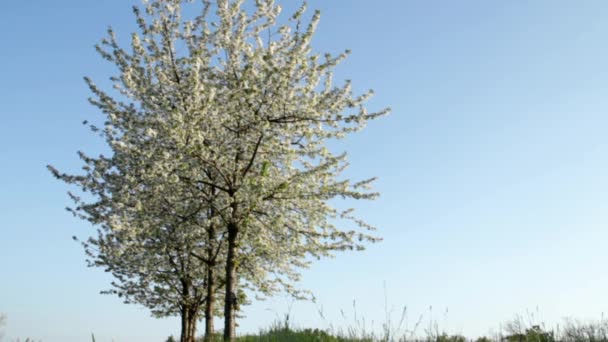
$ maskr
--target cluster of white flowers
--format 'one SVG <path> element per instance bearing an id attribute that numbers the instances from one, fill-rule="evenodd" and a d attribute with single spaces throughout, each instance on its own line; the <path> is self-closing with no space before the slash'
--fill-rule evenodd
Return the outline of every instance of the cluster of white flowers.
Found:
<path id="1" fill-rule="evenodd" d="M 123 98 L 117 100 L 86 79 L 95 98 L 90 101 L 108 117 L 103 135 L 114 152 L 112 157 L 80 155 L 85 164 L 84 175 L 66 175 L 50 167 L 58 178 L 81 187 L 96 199 L 89 203 L 76 196 L 73 212 L 99 226 L 98 235 L 83 243 L 92 265 L 104 267 L 116 277 L 112 291 L 128 301 L 147 305 L 156 315 L 179 314 L 191 322 L 181 327 L 192 333 L 201 310 L 223 297 L 226 338 L 234 337 L 234 312 L 238 305 L 239 290 L 248 289 L 267 295 L 283 289 L 296 296 L 307 295 L 292 285 L 300 276 L 298 270 L 309 265 L 310 257 L 331 256 L 335 250 L 362 249 L 366 243 L 379 240 L 368 232 L 374 228 L 353 215 L 352 210 L 340 211 L 328 204 L 332 198 L 373 199 L 378 195 L 367 188 L 373 179 L 353 183 L 339 175 L 346 166 L 346 154 L 335 155 L 326 148 L 326 142 L 362 129 L 368 121 L 388 113 L 388 109 L 368 114 L 364 105 L 373 92 L 354 97 L 349 81 L 339 87 L 333 84 L 332 69 L 350 54 L 346 51 L 338 56 L 312 54 L 310 43 L 321 14 L 317 11 L 303 30 L 304 5 L 295 13 L 290 23 L 276 27 L 281 8 L 271 0 L 256 0 L 254 12 L 245 11 L 242 0 L 203 1 L 202 14 L 189 21 L 182 19 L 181 0 L 154 0 L 147 2 L 145 15 L 134 9 L 141 33 L 133 34 L 130 53 L 119 46 L 113 30 L 97 49 L 100 55 L 117 66 L 120 74 L 113 78 Z M 345 220 L 353 222 L 360 230 L 344 230 L 335 225 Z M 218 310 L 211 308 L 205 315 L 212 315 Z"/>

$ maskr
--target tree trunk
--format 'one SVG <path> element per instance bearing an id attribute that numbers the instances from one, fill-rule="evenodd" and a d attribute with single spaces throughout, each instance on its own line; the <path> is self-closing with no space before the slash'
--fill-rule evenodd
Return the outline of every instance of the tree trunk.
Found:
<path id="1" fill-rule="evenodd" d="M 212 341 L 214 330 L 214 316 L 215 294 L 215 288 L 214 269 L 215 265 L 214 254 L 214 247 L 210 242 L 207 250 L 207 257 L 208 261 L 206 278 L 207 276 L 207 290 L 205 302 L 205 341 Z M 213 226 L 210 226 L 208 234 L 209 242 L 214 241 L 215 239 L 215 231 Z"/>
<path id="2" fill-rule="evenodd" d="M 181 333 L 180 342 L 195 342 L 196 329 L 199 307 L 195 305 L 189 304 L 188 305 L 187 300 L 182 305 L 180 315 L 181 313 Z M 188 281 L 182 279 L 182 295 L 187 297 L 190 291 L 190 285 Z"/>
<path id="3" fill-rule="evenodd" d="M 189 326 L 190 330 L 187 342 L 195 342 L 196 336 L 196 330 L 197 326 L 198 316 L 197 311 L 198 313 L 198 308 L 191 308 L 191 311 L 189 316 L 190 320 Z"/>
<path id="4" fill-rule="evenodd" d="M 182 308 L 181 313 L 181 331 L 180 342 L 187 342 L 188 335 L 190 330 L 189 327 L 188 311 L 184 308 Z"/>
<path id="5" fill-rule="evenodd" d="M 205 312 L 205 341 L 212 341 L 214 330 L 214 306 L 215 302 L 214 300 L 215 292 L 213 288 L 215 285 L 212 280 L 208 283 L 207 294 Z M 208 270 L 207 274 L 210 278 L 214 275 L 212 270 Z"/>
<path id="6" fill-rule="evenodd" d="M 196 342 L 194 337 L 196 330 L 196 312 L 189 307 L 184 307 L 181 311 L 181 333 L 180 342 Z"/>
<path id="7" fill-rule="evenodd" d="M 228 247 L 226 263 L 226 271 L 224 317 L 224 341 L 234 341 L 235 337 L 235 312 L 237 298 L 236 293 L 236 247 L 236 243 L 238 231 L 238 226 L 234 223 L 230 223 L 228 226 Z"/>

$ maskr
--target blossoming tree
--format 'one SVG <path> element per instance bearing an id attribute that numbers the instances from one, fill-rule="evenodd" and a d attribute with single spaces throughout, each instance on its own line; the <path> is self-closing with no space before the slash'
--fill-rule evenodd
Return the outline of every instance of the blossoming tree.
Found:
<path id="1" fill-rule="evenodd" d="M 92 194 L 93 200 L 71 195 L 77 204 L 72 212 L 100 226 L 98 235 L 84 244 L 93 264 L 107 268 L 117 277 L 113 292 L 145 305 L 158 314 L 180 314 L 182 318 L 182 341 L 193 341 L 199 310 L 204 306 L 208 334 L 212 330 L 213 302 L 220 297 L 224 300 L 224 339 L 235 339 L 235 312 L 239 304 L 239 288 L 269 295 L 282 289 L 298 297 L 307 295 L 294 286 L 301 268 L 307 267 L 312 259 L 332 255 L 336 250 L 363 249 L 366 243 L 379 240 L 369 232 L 374 228 L 353 215 L 353 209 L 339 210 L 328 203 L 334 198 L 373 199 L 378 195 L 368 189 L 373 178 L 355 182 L 339 177 L 347 164 L 346 155 L 333 153 L 326 144 L 363 128 L 369 120 L 388 114 L 388 109 L 369 113 L 364 105 L 373 92 L 353 96 L 350 80 L 339 86 L 333 84 L 332 71 L 350 52 L 335 56 L 312 53 L 311 41 L 321 14 L 316 11 L 307 25 L 302 22 L 305 4 L 282 26 L 277 22 L 282 9 L 271 0 L 256 0 L 250 10 L 243 0 L 204 0 L 199 14 L 188 20 L 183 18 L 193 4 L 184 0 L 153 0 L 147 4 L 145 13 L 135 10 L 140 32 L 132 35 L 130 52 L 120 47 L 112 30 L 98 49 L 102 56 L 117 66 L 120 73 L 112 79 L 120 94 L 114 97 L 88 81 L 95 98 L 90 101 L 108 117 L 105 127 L 99 130 L 113 151 L 112 157 L 80 155 L 85 162 L 84 175 L 68 175 L 51 168 L 57 178 L 78 185 Z M 224 290 L 216 291 L 220 283 Z"/>

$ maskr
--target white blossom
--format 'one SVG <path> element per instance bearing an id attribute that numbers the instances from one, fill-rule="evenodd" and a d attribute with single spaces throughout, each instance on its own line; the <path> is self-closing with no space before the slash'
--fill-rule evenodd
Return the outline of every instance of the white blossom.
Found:
<path id="1" fill-rule="evenodd" d="M 181 18 L 181 0 L 149 0 L 144 13 L 134 10 L 141 33 L 133 34 L 130 53 L 120 47 L 111 28 L 97 51 L 118 68 L 118 75 L 112 78 L 124 98 L 114 98 L 86 79 L 94 97 L 90 100 L 108 119 L 102 134 L 114 152 L 111 157 L 81 155 L 86 167 L 83 175 L 68 175 L 49 167 L 58 178 L 79 186 L 93 196 L 72 196 L 77 205 L 70 211 L 98 226 L 98 233 L 83 244 L 93 266 L 103 267 L 116 277 L 112 291 L 130 302 L 143 304 L 159 315 L 198 315 L 204 304 L 209 271 L 226 284 L 224 291 L 225 338 L 234 337 L 234 313 L 238 292 L 245 288 L 266 296 L 283 289 L 297 297 L 306 297 L 308 292 L 295 289 L 302 268 L 308 267 L 312 259 L 333 255 L 335 251 L 364 249 L 366 243 L 380 240 L 370 232 L 375 228 L 355 216 L 352 209 L 338 210 L 329 204 L 333 198 L 374 199 L 378 194 L 369 190 L 372 179 L 352 182 L 339 176 L 347 165 L 346 154 L 335 154 L 326 147 L 329 140 L 342 138 L 365 127 L 368 121 L 389 113 L 387 109 L 371 113 L 364 107 L 372 92 L 354 96 L 350 80 L 341 85 L 334 85 L 333 69 L 350 54 L 349 50 L 336 56 L 312 53 L 311 40 L 321 16 L 317 10 L 308 24 L 302 23 L 303 5 L 286 25 L 278 25 L 280 7 L 271 0 L 256 0 L 253 12 L 245 10 L 244 0 L 202 1 L 201 14 L 189 22 Z"/>

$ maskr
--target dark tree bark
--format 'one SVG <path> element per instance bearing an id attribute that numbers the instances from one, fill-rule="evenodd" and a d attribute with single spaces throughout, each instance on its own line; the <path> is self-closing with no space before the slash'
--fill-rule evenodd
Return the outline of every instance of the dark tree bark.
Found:
<path id="1" fill-rule="evenodd" d="M 189 328 L 190 321 L 188 315 L 188 311 L 186 308 L 182 308 L 181 317 L 181 331 L 180 342 L 188 342 L 189 336 L 190 326 Z"/>
<path id="2" fill-rule="evenodd" d="M 228 247 L 226 265 L 226 275 L 224 313 L 224 341 L 234 341 L 235 337 L 235 311 L 237 299 L 236 290 L 236 284 L 237 280 L 236 273 L 236 253 L 237 245 L 238 225 L 234 223 L 230 223 L 228 226 Z"/>
<path id="3" fill-rule="evenodd" d="M 207 289 L 205 303 L 205 341 L 212 341 L 214 330 L 215 290 L 216 285 L 215 280 L 214 268 L 216 264 L 215 259 L 214 246 L 210 243 L 215 240 L 215 229 L 212 224 L 209 228 L 208 233 L 209 243 L 207 247 L 207 258 L 208 262 L 207 267 L 206 281 Z"/>
<path id="4" fill-rule="evenodd" d="M 200 307 L 196 305 L 188 304 L 187 300 L 182 305 L 180 315 L 181 313 L 181 329 L 180 342 L 195 342 L 196 329 L 199 311 Z M 187 299 L 191 291 L 191 286 L 190 282 L 186 279 L 182 279 L 182 296 Z"/>
<path id="5" fill-rule="evenodd" d="M 194 307 L 183 307 L 181 314 L 181 333 L 180 342 L 195 342 L 195 338 L 197 321 L 197 313 L 198 309 Z"/>
<path id="6" fill-rule="evenodd" d="M 205 341 L 211 341 L 213 337 L 214 329 L 214 311 L 215 299 L 214 301 L 215 292 L 213 288 L 215 285 L 212 279 L 208 284 L 207 292 L 206 296 L 205 315 Z M 210 280 L 214 276 L 211 267 L 209 267 L 207 274 Z"/>
<path id="7" fill-rule="evenodd" d="M 189 327 L 190 329 L 188 338 L 187 342 L 195 342 L 196 337 L 196 333 L 198 318 L 198 312 L 199 308 L 198 307 L 194 308 L 195 307 L 191 308 L 190 315 L 189 314 L 190 320 Z"/>

